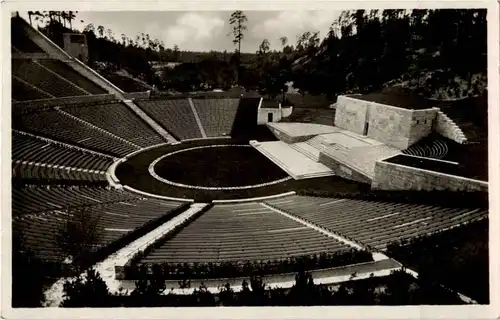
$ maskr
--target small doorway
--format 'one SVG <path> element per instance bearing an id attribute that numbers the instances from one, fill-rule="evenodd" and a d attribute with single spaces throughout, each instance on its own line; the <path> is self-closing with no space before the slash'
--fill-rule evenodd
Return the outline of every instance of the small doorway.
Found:
<path id="1" fill-rule="evenodd" d="M 268 113 L 268 122 L 273 122 L 273 113 Z"/>
<path id="2" fill-rule="evenodd" d="M 363 135 L 365 135 L 365 137 L 368 133 L 369 126 L 369 122 L 365 122 L 364 130 L 363 131 Z"/>

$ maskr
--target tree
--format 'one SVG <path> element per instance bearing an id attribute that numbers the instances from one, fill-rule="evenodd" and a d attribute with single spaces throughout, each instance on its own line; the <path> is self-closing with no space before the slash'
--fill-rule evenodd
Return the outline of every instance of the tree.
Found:
<path id="1" fill-rule="evenodd" d="M 86 307 L 97 307 L 102 308 L 111 306 L 111 295 L 105 282 L 97 271 L 93 269 L 88 269 L 85 274 L 72 281 L 70 280 L 66 281 L 63 286 L 64 298 L 65 298 L 61 304 L 61 307 L 75 307 L 79 308 Z"/>
<path id="2" fill-rule="evenodd" d="M 28 11 L 29 22 L 31 26 L 32 24 L 32 17 L 34 14 L 34 12 L 32 11 Z"/>
<path id="3" fill-rule="evenodd" d="M 288 38 L 285 36 L 283 36 L 279 38 L 282 48 L 284 49 L 288 42 Z"/>
<path id="4" fill-rule="evenodd" d="M 68 11 L 67 15 L 67 19 L 69 23 L 70 27 L 71 30 L 72 28 L 72 21 L 76 19 L 76 13 L 77 15 L 78 11 Z"/>
<path id="5" fill-rule="evenodd" d="M 79 271 L 88 266 L 91 262 L 91 255 L 99 241 L 102 235 L 102 229 L 99 216 L 95 215 L 88 211 L 82 209 L 70 213 L 71 215 L 62 226 L 56 236 L 56 242 L 63 253 L 69 256 L 72 262 L 72 265 Z"/>
<path id="6" fill-rule="evenodd" d="M 229 283 L 226 283 L 225 285 L 220 288 L 219 295 L 219 299 L 222 306 L 232 306 L 235 304 L 235 300 L 234 291 L 231 287 Z"/>
<path id="7" fill-rule="evenodd" d="M 195 289 L 192 295 L 193 299 L 197 306 L 215 306 L 215 298 L 214 296 L 202 282 L 198 289 Z"/>
<path id="8" fill-rule="evenodd" d="M 175 44 L 173 50 L 173 58 L 174 62 L 178 62 L 180 57 L 180 53 L 179 48 L 177 44 Z"/>
<path id="9" fill-rule="evenodd" d="M 230 17 L 229 22 L 232 27 L 233 44 L 238 45 L 238 50 L 237 48 L 238 56 L 238 64 L 237 83 L 239 83 L 238 76 L 239 78 L 239 72 L 241 64 L 241 43 L 244 37 L 244 32 L 247 28 L 246 24 L 245 24 L 248 20 L 246 16 L 243 11 L 239 10 L 233 12 Z"/>
<path id="10" fill-rule="evenodd" d="M 270 44 L 268 39 L 264 39 L 260 45 L 258 51 L 256 52 L 260 55 L 264 56 L 269 52 L 270 48 Z"/>
<path id="11" fill-rule="evenodd" d="M 140 307 L 149 307 L 158 306 L 158 300 L 166 288 L 166 283 L 164 279 L 162 279 L 161 268 L 159 265 L 155 264 L 152 269 L 152 276 L 150 279 L 146 278 L 147 273 L 144 266 L 140 267 L 139 273 L 145 277 L 135 282 L 135 289 L 131 293 L 131 297 L 136 304 Z"/>
<path id="12" fill-rule="evenodd" d="M 98 32 L 100 38 L 104 38 L 104 34 L 105 28 L 101 25 L 100 24 L 97 28 L 97 32 Z"/>

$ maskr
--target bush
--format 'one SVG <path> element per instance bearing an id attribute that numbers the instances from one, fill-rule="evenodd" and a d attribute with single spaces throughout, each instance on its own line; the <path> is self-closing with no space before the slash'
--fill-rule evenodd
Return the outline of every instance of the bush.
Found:
<path id="1" fill-rule="evenodd" d="M 106 284 L 98 272 L 93 269 L 88 269 L 85 276 L 81 276 L 73 281 L 68 281 L 64 283 L 64 294 L 65 300 L 62 302 L 61 307 L 74 307 L 78 308 L 85 307 L 98 307 L 102 308 L 111 306 L 111 295 Z"/>

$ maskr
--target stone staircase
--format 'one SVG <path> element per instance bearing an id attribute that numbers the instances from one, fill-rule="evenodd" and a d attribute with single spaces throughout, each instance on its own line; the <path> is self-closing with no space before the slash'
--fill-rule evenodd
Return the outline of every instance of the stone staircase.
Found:
<path id="1" fill-rule="evenodd" d="M 448 115 L 441 111 L 438 111 L 436 127 L 436 131 L 443 136 L 452 140 L 458 143 L 463 144 L 467 143 L 468 140 L 462 130 Z"/>
<path id="2" fill-rule="evenodd" d="M 320 150 L 316 149 L 315 147 L 311 145 L 306 142 L 300 142 L 296 143 L 290 144 L 290 148 L 291 147 L 304 155 L 317 162 L 319 162 L 319 158 Z"/>
<path id="3" fill-rule="evenodd" d="M 334 175 L 334 172 L 326 166 L 311 158 L 310 156 L 314 157 L 314 155 L 308 156 L 300 151 L 300 146 L 285 143 L 280 141 L 267 142 L 261 143 L 252 139 L 249 144 L 256 149 L 293 178 L 296 180 L 306 179 L 322 177 Z M 283 157 L 276 156 L 281 153 Z M 312 151 L 306 151 L 310 153 Z"/>

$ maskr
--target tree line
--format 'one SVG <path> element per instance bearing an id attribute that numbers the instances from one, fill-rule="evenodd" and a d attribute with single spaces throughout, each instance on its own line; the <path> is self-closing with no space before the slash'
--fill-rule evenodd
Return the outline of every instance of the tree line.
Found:
<path id="1" fill-rule="evenodd" d="M 107 62 L 116 69 L 126 68 L 135 76 L 140 76 L 150 84 L 154 84 L 161 90 L 173 90 L 181 92 L 226 89 L 238 85 L 276 98 L 287 89 L 286 83 L 293 81 L 294 88 L 317 95 L 322 94 L 334 99 L 337 95 L 354 92 L 371 92 L 399 82 L 425 96 L 436 98 L 463 97 L 481 94 L 485 88 L 486 78 L 487 26 L 485 9 L 428 9 L 396 10 L 383 10 L 344 10 L 332 24 L 327 35 L 321 38 L 319 32 L 307 31 L 297 37 L 295 43 L 285 37 L 280 37 L 281 50 L 270 50 L 270 39 L 264 39 L 254 53 L 242 53 L 240 49 L 246 33 L 248 20 L 244 12 L 236 11 L 231 14 L 228 21 L 232 28 L 228 36 L 232 37 L 235 48 L 234 52 L 216 52 L 192 53 L 181 51 L 177 45 L 167 49 L 162 41 L 142 33 L 133 38 L 123 35 L 116 37 L 111 30 L 88 23 L 83 30 L 87 37 L 92 62 Z M 69 21 L 70 29 L 74 13 L 51 12 L 45 14 L 41 30 L 53 37 L 67 29 L 65 21 Z M 180 65 L 153 70 L 151 61 L 170 62 L 180 62 Z"/>
<path id="2" fill-rule="evenodd" d="M 229 21 L 233 28 L 231 34 L 237 55 L 218 60 L 210 56 L 203 61 L 186 66 L 182 66 L 167 75 L 164 84 L 175 89 L 179 84 L 183 88 L 203 89 L 203 85 L 210 87 L 227 87 L 229 83 L 242 85 L 246 88 L 259 91 L 273 98 L 287 89 L 286 83 L 293 80 L 293 86 L 303 92 L 326 95 L 333 99 L 339 94 L 372 92 L 399 83 L 427 97 L 440 99 L 476 96 L 484 92 L 486 87 L 487 37 L 486 10 L 480 9 L 461 10 L 457 9 L 443 9 L 437 10 L 415 9 L 411 10 L 359 10 L 343 11 L 332 24 L 327 35 L 322 40 L 318 32 L 307 31 L 297 36 L 296 43 L 292 44 L 286 37 L 280 37 L 282 49 L 271 51 L 269 39 L 263 39 L 255 53 L 249 61 L 242 61 L 238 58 L 248 19 L 242 11 L 235 11 Z M 182 79 L 178 77 L 191 72 L 193 74 Z"/>

